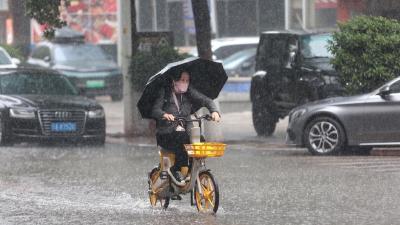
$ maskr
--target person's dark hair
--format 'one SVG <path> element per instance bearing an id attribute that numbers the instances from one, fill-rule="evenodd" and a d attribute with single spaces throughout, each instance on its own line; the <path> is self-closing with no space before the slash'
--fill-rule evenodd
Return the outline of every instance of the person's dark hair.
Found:
<path id="1" fill-rule="evenodd" d="M 181 76 L 182 73 L 185 72 L 189 74 L 190 77 L 190 73 L 189 71 L 185 69 L 180 69 L 182 70 L 178 70 L 171 74 L 173 75 L 171 77 L 173 81 L 177 81 L 180 80 Z"/>

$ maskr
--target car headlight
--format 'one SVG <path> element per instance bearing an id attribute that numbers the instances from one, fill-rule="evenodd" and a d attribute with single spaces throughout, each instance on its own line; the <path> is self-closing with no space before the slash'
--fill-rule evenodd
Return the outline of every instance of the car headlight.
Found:
<path id="1" fill-rule="evenodd" d="M 328 75 L 324 75 L 322 76 L 323 78 L 325 83 L 328 84 L 334 84 L 339 83 L 338 77 L 336 76 Z"/>
<path id="2" fill-rule="evenodd" d="M 303 115 L 306 111 L 306 109 L 304 108 L 296 110 L 292 113 L 291 112 L 290 121 L 291 121 L 295 120 Z"/>
<path id="3" fill-rule="evenodd" d="M 88 117 L 91 118 L 102 118 L 106 115 L 105 114 L 103 109 L 95 109 L 97 110 L 92 110 L 88 111 Z"/>
<path id="4" fill-rule="evenodd" d="M 18 108 L 10 108 L 10 117 L 19 118 L 26 118 L 28 119 L 35 118 L 35 111 L 34 109 Z"/>

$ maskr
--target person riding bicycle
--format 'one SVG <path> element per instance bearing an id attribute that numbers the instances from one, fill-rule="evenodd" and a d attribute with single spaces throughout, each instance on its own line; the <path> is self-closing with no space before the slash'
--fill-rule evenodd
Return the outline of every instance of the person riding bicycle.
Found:
<path id="1" fill-rule="evenodd" d="M 220 121 L 220 114 L 212 99 L 202 94 L 190 85 L 190 75 L 188 71 L 181 71 L 172 76 L 172 81 L 169 87 L 159 90 L 158 96 L 152 108 L 152 117 L 156 119 L 156 136 L 157 144 L 164 150 L 175 154 L 175 164 L 170 169 L 169 173 L 181 184 L 185 184 L 185 179 L 181 174 L 187 174 L 188 168 L 188 155 L 184 148 L 184 144 L 190 144 L 190 137 L 185 124 L 179 122 L 175 117 L 190 119 L 192 108 L 192 104 L 200 105 L 207 108 L 210 112 L 213 121 Z"/>

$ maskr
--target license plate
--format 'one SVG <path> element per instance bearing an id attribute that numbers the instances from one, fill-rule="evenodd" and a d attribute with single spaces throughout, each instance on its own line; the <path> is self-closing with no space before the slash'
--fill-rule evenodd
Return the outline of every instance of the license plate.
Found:
<path id="1" fill-rule="evenodd" d="M 86 81 L 86 87 L 89 88 L 104 88 L 105 86 L 105 81 L 103 80 L 90 80 Z"/>
<path id="2" fill-rule="evenodd" d="M 51 130 L 54 132 L 71 132 L 76 131 L 76 123 L 72 122 L 55 122 L 51 124 Z"/>

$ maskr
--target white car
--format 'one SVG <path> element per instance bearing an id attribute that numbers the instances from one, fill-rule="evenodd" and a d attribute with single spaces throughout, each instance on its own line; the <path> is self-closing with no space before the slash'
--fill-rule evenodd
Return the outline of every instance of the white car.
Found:
<path id="1" fill-rule="evenodd" d="M 259 41 L 259 37 L 228 37 L 226 38 L 221 38 L 213 39 L 211 42 L 211 46 L 213 54 L 213 59 L 216 60 L 222 60 L 235 53 L 242 50 L 252 48 L 257 48 Z M 196 56 L 197 56 L 197 48 L 193 48 L 193 49 L 189 54 Z"/>
<path id="2" fill-rule="evenodd" d="M 20 62 L 20 60 L 16 58 L 12 58 L 4 48 L 0 47 L 0 69 L 3 68 L 17 68 L 17 66 Z"/>

